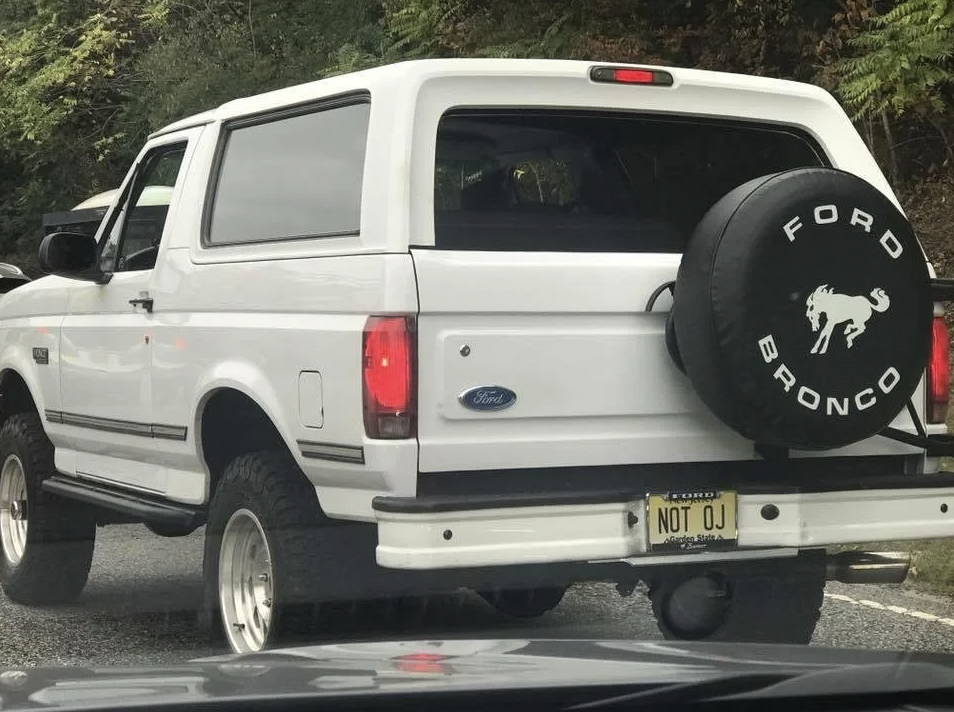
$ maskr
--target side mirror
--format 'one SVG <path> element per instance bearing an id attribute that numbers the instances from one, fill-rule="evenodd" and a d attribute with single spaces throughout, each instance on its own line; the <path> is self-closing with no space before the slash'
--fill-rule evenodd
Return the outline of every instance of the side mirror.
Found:
<path id="1" fill-rule="evenodd" d="M 99 264 L 98 245 L 94 236 L 81 233 L 57 232 L 45 236 L 41 242 L 38 252 L 39 267 L 46 273 L 69 278 L 105 284 L 109 281 L 112 275 L 102 270 Z"/>

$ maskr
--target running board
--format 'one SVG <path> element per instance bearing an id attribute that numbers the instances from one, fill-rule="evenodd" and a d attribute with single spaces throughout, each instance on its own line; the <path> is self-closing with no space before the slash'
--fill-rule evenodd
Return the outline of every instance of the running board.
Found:
<path id="1" fill-rule="evenodd" d="M 205 512 L 200 508 L 171 502 L 163 499 L 100 484 L 57 475 L 46 479 L 42 485 L 44 490 L 59 496 L 80 501 L 128 516 L 137 521 L 163 524 L 186 529 L 195 529 L 205 524 L 206 518 Z"/>
<path id="2" fill-rule="evenodd" d="M 829 555 L 827 563 L 827 580 L 851 584 L 899 584 L 905 581 L 909 571 L 911 560 L 910 554 L 903 552 L 878 552 L 845 551 Z"/>

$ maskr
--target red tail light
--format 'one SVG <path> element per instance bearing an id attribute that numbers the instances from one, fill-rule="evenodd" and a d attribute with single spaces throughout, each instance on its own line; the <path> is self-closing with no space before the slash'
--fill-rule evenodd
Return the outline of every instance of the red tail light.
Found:
<path id="1" fill-rule="evenodd" d="M 930 360 L 927 372 L 927 418 L 929 423 L 942 423 L 946 421 L 949 401 L 950 383 L 949 341 L 948 330 L 943 318 L 935 317 L 933 324 L 932 345 Z"/>
<path id="2" fill-rule="evenodd" d="M 402 316 L 370 316 L 366 322 L 363 338 L 363 396 L 365 429 L 367 437 L 375 439 L 401 439 L 414 437 L 416 433 L 416 365 L 414 318 Z"/>
<path id="3" fill-rule="evenodd" d="M 631 67 L 617 67 L 595 66 L 590 69 L 589 75 L 592 81 L 604 83 L 631 84 L 665 86 L 672 86 L 674 82 L 671 74 L 666 71 Z"/>

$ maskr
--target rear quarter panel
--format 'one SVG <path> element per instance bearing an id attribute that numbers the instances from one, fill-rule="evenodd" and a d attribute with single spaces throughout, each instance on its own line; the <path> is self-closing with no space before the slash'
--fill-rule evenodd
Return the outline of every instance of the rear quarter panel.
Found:
<path id="1" fill-rule="evenodd" d="M 233 388 L 251 397 L 273 421 L 304 472 L 316 486 L 326 514 L 372 519 L 370 500 L 377 493 L 414 495 L 417 464 L 417 441 L 386 442 L 365 440 L 362 405 L 362 334 L 369 314 L 417 313 L 418 305 L 413 266 L 406 247 L 394 251 L 394 241 L 407 233 L 405 194 L 389 190 L 408 161 L 401 144 L 392 141 L 395 123 L 401 123 L 389 101 L 393 88 L 372 91 L 369 137 L 363 180 L 360 235 L 206 248 L 200 239 L 203 210 L 221 126 L 213 123 L 204 133 L 184 189 L 171 240 L 155 269 L 154 354 L 153 385 L 156 422 L 189 426 L 187 442 L 169 444 L 160 456 L 163 465 L 179 475 L 170 478 L 170 497 L 186 501 L 204 501 L 208 496 L 207 473 L 198 480 L 193 474 L 205 471 L 199 439 L 204 406 L 218 388 Z M 320 393 L 308 402 L 321 408 L 321 418 L 303 418 L 299 375 L 306 371 L 320 373 Z M 303 456 L 303 443 L 320 447 L 342 447 L 363 457 L 364 464 Z M 321 99 L 311 89 L 292 88 L 288 102 Z"/>

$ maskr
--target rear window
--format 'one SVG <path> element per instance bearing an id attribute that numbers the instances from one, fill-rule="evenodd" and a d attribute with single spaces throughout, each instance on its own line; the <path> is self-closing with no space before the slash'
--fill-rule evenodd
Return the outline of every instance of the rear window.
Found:
<path id="1" fill-rule="evenodd" d="M 789 129 L 756 125 L 641 116 L 630 113 L 478 110 L 456 110 L 443 115 L 437 131 L 435 178 L 435 247 L 460 250 L 488 250 L 680 253 L 703 214 L 728 191 L 754 177 L 793 168 L 827 164 L 820 149 L 806 136 Z"/>

